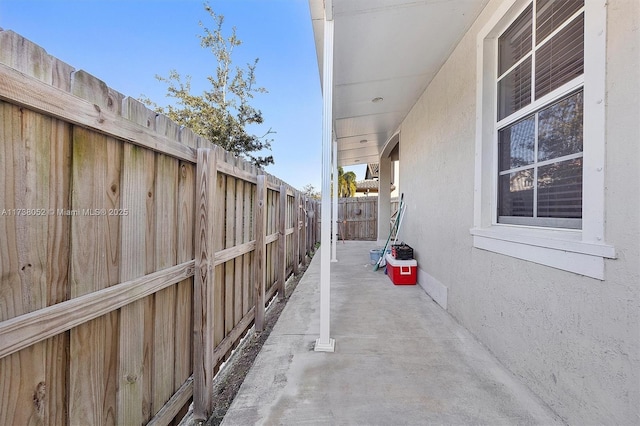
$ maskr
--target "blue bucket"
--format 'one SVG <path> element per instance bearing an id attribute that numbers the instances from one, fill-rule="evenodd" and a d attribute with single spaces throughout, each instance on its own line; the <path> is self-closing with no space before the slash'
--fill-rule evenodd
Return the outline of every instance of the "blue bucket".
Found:
<path id="1" fill-rule="evenodd" d="M 383 248 L 379 248 L 377 249 L 371 249 L 370 252 L 370 260 L 372 265 L 373 265 L 377 264 L 382 255 Z M 386 253 L 390 253 L 390 249 L 388 249 Z"/>

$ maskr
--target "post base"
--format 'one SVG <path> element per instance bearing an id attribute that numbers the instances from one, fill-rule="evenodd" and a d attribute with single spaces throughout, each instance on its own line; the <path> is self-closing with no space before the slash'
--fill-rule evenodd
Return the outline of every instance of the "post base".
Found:
<path id="1" fill-rule="evenodd" d="M 319 352 L 335 352 L 335 339 L 331 338 L 330 338 L 328 342 L 329 343 L 321 343 L 320 340 L 322 339 L 317 339 L 315 343 L 314 351 Z"/>

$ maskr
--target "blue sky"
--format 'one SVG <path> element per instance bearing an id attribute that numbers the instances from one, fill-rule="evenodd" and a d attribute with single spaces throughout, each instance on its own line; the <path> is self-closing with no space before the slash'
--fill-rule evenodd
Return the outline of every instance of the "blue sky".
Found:
<path id="1" fill-rule="evenodd" d="M 204 8 L 202 0 L 0 0 L 0 28 L 12 30 L 44 48 L 47 52 L 77 69 L 83 69 L 104 81 L 112 88 L 128 96 L 137 98 L 144 94 L 158 104 L 167 105 L 166 86 L 155 79 L 156 74 L 167 76 L 172 68 L 184 75 L 191 75 L 193 92 L 198 93 L 209 87 L 205 77 L 214 74 L 215 66 L 213 55 L 201 47 L 197 35 L 202 33 L 198 21 L 213 29 L 213 22 Z M 321 186 L 321 151 L 322 99 L 316 55 L 307 0 L 209 0 L 215 12 L 224 15 L 227 35 L 234 25 L 243 44 L 234 51 L 233 64 L 243 66 L 259 57 L 256 75 L 258 84 L 266 88 L 270 93 L 256 95 L 254 105 L 262 110 L 265 122 L 261 131 L 274 130 L 272 149 L 276 164 L 268 167 L 267 171 L 299 189 L 310 183 L 318 190 Z M 356 170 L 359 179 L 364 179 L 363 172 Z"/>

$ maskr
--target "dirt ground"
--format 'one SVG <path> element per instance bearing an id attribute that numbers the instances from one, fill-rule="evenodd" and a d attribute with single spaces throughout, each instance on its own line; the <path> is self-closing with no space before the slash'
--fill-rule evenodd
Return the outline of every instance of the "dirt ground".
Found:
<path id="1" fill-rule="evenodd" d="M 231 358 L 228 364 L 214 381 L 214 393 L 215 403 L 212 415 L 204 425 L 209 426 L 215 426 L 220 425 L 226 413 L 262 347 L 267 339 L 286 304 L 289 297 L 281 301 L 276 299 L 266 312 L 264 331 L 251 335 L 248 340 L 241 344 Z M 289 279 L 286 284 L 286 296 L 291 295 L 307 268 L 308 263 L 302 267 L 297 274 Z"/>

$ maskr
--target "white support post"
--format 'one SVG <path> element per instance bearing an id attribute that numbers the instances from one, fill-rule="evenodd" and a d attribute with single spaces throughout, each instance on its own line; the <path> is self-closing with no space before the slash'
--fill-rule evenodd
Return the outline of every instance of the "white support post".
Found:
<path id="1" fill-rule="evenodd" d="M 338 176 L 337 153 L 337 141 L 333 140 L 332 145 L 333 153 L 332 151 L 333 163 L 332 172 L 333 180 L 332 207 L 332 253 L 331 262 L 338 262 L 337 255 L 338 225 Z"/>
<path id="2" fill-rule="evenodd" d="M 321 258 L 320 285 L 320 336 L 315 343 L 315 351 L 334 352 L 335 348 L 335 340 L 330 337 L 330 250 L 331 240 L 330 236 L 331 228 L 331 187 L 330 183 L 331 177 L 331 149 L 333 137 L 332 132 L 332 96 L 333 74 L 333 48 L 334 22 L 325 18 L 323 78 L 323 121 L 322 178 L 321 239 L 320 254 Z"/>
<path id="3" fill-rule="evenodd" d="M 391 161 L 389 157 L 381 157 L 379 161 L 379 180 L 378 203 L 378 233 L 377 240 L 379 244 L 384 244 L 389 235 L 390 230 L 391 212 L 391 200 L 390 196 L 391 176 Z"/>

